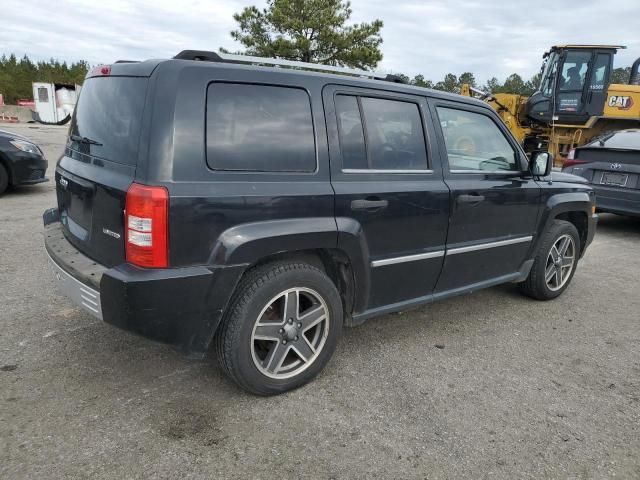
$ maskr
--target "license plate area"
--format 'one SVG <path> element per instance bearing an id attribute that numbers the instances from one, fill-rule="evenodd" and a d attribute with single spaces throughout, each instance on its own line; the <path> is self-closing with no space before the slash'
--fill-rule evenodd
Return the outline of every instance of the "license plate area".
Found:
<path id="1" fill-rule="evenodd" d="M 69 232 L 82 241 L 87 241 L 92 227 L 93 200 L 95 192 L 95 186 L 89 182 L 83 180 L 71 175 L 60 175 L 57 183 L 57 189 L 61 223 L 66 227 Z"/>
<path id="2" fill-rule="evenodd" d="M 626 186 L 628 179 L 628 174 L 615 173 L 611 172 L 604 172 L 600 183 L 603 185 L 619 186 L 623 187 Z"/>

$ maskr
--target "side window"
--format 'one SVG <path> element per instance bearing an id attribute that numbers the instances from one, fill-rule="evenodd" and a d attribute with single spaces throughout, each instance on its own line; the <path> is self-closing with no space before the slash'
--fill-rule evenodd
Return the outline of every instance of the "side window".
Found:
<path id="1" fill-rule="evenodd" d="M 365 169 L 369 168 L 366 151 L 364 133 L 357 97 L 344 95 L 338 95 L 335 100 L 338 123 L 340 145 L 342 156 L 344 169 Z"/>
<path id="2" fill-rule="evenodd" d="M 563 64 L 560 81 L 560 91 L 582 90 L 584 84 L 589 62 L 591 58 L 591 52 L 569 51 Z"/>
<path id="3" fill-rule="evenodd" d="M 42 103 L 48 103 L 49 99 L 48 98 L 48 90 L 44 87 L 39 87 L 38 90 L 38 101 Z"/>
<path id="4" fill-rule="evenodd" d="M 209 167 L 216 170 L 286 172 L 313 172 L 316 168 L 315 142 L 309 96 L 303 89 L 259 85 L 214 83 L 209 86 L 207 93 L 206 132 L 206 154 Z"/>
<path id="5" fill-rule="evenodd" d="M 339 136 L 344 169 L 403 170 L 426 170 L 428 167 L 423 127 L 418 105 L 414 103 L 368 97 L 360 97 L 344 95 L 338 95 L 335 102 L 338 121 Z"/>
<path id="6" fill-rule="evenodd" d="M 428 169 L 424 134 L 420 113 L 417 105 L 413 103 L 374 98 L 362 97 L 361 102 L 367 138 L 367 148 L 371 168 L 388 170 L 399 169 Z"/>
<path id="7" fill-rule="evenodd" d="M 605 84 L 607 77 L 610 60 L 610 54 L 597 54 L 595 62 L 592 76 L 589 88 L 590 90 L 601 91 L 605 88 Z"/>
<path id="8" fill-rule="evenodd" d="M 496 124 L 487 116 L 478 113 L 442 107 L 438 107 L 437 112 L 444 136 L 447 151 L 450 170 L 519 171 L 520 167 L 517 160 L 517 154 Z"/>

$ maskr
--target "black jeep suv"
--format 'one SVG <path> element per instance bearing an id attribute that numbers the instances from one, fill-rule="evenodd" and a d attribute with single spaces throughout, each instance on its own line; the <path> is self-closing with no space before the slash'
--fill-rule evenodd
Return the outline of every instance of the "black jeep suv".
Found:
<path id="1" fill-rule="evenodd" d="M 55 171 L 58 207 L 44 212 L 45 242 L 57 280 L 66 293 L 89 312 L 111 324 L 201 355 L 213 347 L 225 372 L 242 387 L 257 394 L 274 394 L 300 386 L 315 376 L 329 361 L 344 325 L 355 326 L 372 317 L 507 282 L 518 282 L 525 294 L 545 301 L 564 292 L 596 230 L 593 190 L 571 174 L 557 179 L 550 172 L 552 157 L 544 151 L 530 160 L 491 108 L 472 99 L 392 82 L 360 70 L 337 75 L 309 71 L 333 67 L 274 68 L 257 65 L 279 61 L 222 57 L 212 53 L 187 51 L 170 60 L 118 63 L 97 68 L 88 74 L 72 121 L 68 143 Z"/>

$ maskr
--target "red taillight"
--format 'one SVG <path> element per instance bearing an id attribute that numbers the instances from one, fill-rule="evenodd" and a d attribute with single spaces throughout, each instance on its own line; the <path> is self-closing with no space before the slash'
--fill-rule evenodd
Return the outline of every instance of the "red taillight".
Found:
<path id="1" fill-rule="evenodd" d="M 585 161 L 576 159 L 576 153 L 575 149 L 570 149 L 566 158 L 562 166 L 565 168 L 573 166 L 580 164 L 586 163 Z"/>
<path id="2" fill-rule="evenodd" d="M 125 208 L 126 256 L 127 262 L 143 267 L 152 268 L 164 268 L 168 266 L 168 218 L 169 196 L 166 188 L 159 186 L 149 186 L 132 183 L 127 192 Z"/>
<path id="3" fill-rule="evenodd" d="M 566 159 L 563 164 L 563 168 L 565 168 L 573 166 L 580 164 L 586 163 L 586 161 L 574 159 Z"/>

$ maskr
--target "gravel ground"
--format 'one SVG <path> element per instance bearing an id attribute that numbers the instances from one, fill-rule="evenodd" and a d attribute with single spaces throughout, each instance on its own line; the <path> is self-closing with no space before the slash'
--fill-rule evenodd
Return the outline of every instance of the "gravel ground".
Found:
<path id="1" fill-rule="evenodd" d="M 296 391 L 272 399 L 248 396 L 226 380 L 213 360 L 191 361 L 173 350 L 105 325 L 76 308 L 57 291 L 45 261 L 40 213 L 56 203 L 52 182 L 16 190 L 0 199 L 0 478 L 457 478 L 640 478 L 640 221 L 603 214 L 596 239 L 582 262 L 568 291 L 556 301 L 541 303 L 521 297 L 510 284 L 414 310 L 373 320 L 360 327 L 346 330 L 332 362 L 314 382 Z M 1 128 L 24 132 L 43 146 L 52 166 L 61 152 L 66 128 L 18 125 Z"/>

